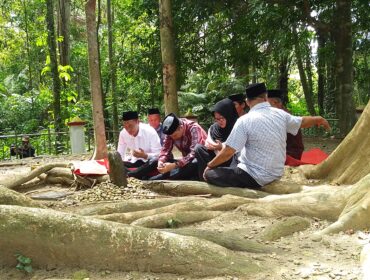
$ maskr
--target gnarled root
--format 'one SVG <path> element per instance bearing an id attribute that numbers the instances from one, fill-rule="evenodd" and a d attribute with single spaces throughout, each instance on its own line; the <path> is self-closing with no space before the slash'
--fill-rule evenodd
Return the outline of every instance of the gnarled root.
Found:
<path id="1" fill-rule="evenodd" d="M 260 270 L 258 266 L 247 257 L 240 255 L 211 242 L 192 237 L 187 237 L 171 233 L 137 227 L 126 226 L 115 223 L 49 210 L 6 205 L 0 207 L 0 246 L 1 250 L 0 263 L 15 266 L 14 253 L 19 252 L 31 258 L 35 267 L 45 267 L 62 266 L 131 271 L 145 271 L 182 274 L 199 276 L 216 275 L 249 275 Z"/>

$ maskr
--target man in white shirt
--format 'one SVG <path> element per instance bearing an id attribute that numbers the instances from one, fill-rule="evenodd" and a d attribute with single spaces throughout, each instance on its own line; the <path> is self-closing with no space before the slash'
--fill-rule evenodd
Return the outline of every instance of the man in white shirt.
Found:
<path id="1" fill-rule="evenodd" d="M 117 150 L 120 154 L 124 162 L 125 167 L 133 169 L 133 168 L 137 169 L 128 171 L 128 176 L 135 177 L 141 179 L 146 176 L 148 165 L 152 165 L 156 166 L 159 153 L 161 149 L 160 140 L 156 131 L 149 124 L 140 123 L 138 113 L 135 111 L 125 111 L 122 116 L 123 125 L 124 129 L 120 132 L 118 146 Z M 127 154 L 127 149 L 130 149 L 130 154 Z"/>
<path id="2" fill-rule="evenodd" d="M 271 182 L 280 178 L 283 174 L 286 155 L 286 144 L 287 132 L 296 135 L 300 128 L 312 127 L 313 125 L 322 126 L 326 129 L 330 129 L 328 122 L 323 118 L 319 116 L 296 117 L 282 110 L 272 107 L 267 101 L 267 91 L 264 83 L 258 83 L 247 86 L 246 90 L 247 104 L 250 108 L 249 113 L 239 118 L 235 124 L 222 150 L 213 160 L 208 163 L 203 175 L 205 181 L 219 186 L 228 187 L 259 188 Z M 217 167 L 232 157 L 234 153 L 240 151 L 239 162 L 237 167 Z"/>
<path id="3" fill-rule="evenodd" d="M 154 128 L 159 136 L 161 145 L 163 145 L 163 142 L 166 135 L 163 132 L 163 126 L 161 122 L 160 112 L 158 108 L 152 108 L 148 109 L 148 124 Z"/>

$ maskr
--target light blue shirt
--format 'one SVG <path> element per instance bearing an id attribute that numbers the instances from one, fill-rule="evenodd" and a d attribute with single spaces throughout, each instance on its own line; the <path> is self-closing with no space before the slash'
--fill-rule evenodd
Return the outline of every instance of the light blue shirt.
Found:
<path id="1" fill-rule="evenodd" d="M 283 175 L 286 156 L 286 141 L 287 133 L 297 134 L 302 122 L 302 118 L 291 115 L 283 110 L 271 107 L 268 102 L 257 103 L 247 114 L 240 117 L 235 124 L 231 133 L 225 143 L 228 146 L 236 150 L 236 152 L 240 152 L 238 167 L 245 171 L 255 179 L 257 183 L 263 186 L 279 178 Z"/>

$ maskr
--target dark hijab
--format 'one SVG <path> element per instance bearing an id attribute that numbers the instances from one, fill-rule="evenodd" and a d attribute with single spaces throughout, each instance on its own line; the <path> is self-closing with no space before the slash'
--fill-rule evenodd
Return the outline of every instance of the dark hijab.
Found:
<path id="1" fill-rule="evenodd" d="M 226 126 L 225 128 L 221 128 L 217 122 L 211 125 L 210 130 L 210 135 L 213 140 L 218 140 L 222 142 L 225 142 L 238 118 L 238 115 L 233 102 L 229 98 L 225 98 L 215 104 L 212 110 L 212 112 L 213 116 L 216 111 L 218 113 L 226 119 Z"/>

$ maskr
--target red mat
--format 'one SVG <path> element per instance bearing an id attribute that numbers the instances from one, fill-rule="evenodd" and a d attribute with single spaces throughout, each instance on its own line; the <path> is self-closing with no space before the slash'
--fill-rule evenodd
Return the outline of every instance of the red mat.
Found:
<path id="1" fill-rule="evenodd" d="M 315 165 L 320 163 L 325 160 L 328 156 L 325 152 L 318 148 L 313 148 L 313 149 L 303 152 L 301 159 L 302 160 L 298 160 L 288 155 L 287 154 L 285 165 L 292 166 L 297 166 L 307 164 L 313 164 Z"/>

